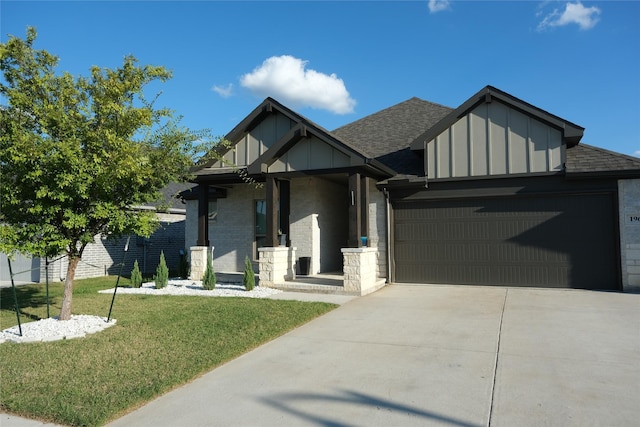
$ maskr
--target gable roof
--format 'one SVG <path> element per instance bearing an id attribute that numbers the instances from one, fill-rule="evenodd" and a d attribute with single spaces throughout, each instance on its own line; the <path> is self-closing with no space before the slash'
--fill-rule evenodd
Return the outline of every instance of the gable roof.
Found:
<path id="1" fill-rule="evenodd" d="M 578 144 L 583 135 L 584 128 L 545 111 L 513 96 L 494 87 L 488 85 L 475 94 L 435 125 L 422 134 L 411 143 L 412 150 L 424 150 L 424 144 L 432 140 L 444 131 L 453 125 L 463 116 L 478 105 L 482 103 L 487 103 L 497 100 L 515 109 L 520 111 L 562 131 L 564 140 L 568 147 Z"/>
<path id="2" fill-rule="evenodd" d="M 241 140 L 264 120 L 268 116 L 277 112 L 296 124 L 289 131 L 264 152 L 251 164 L 247 166 L 247 173 L 252 174 L 261 174 L 265 169 L 288 151 L 301 139 L 312 135 L 331 147 L 344 154 L 350 158 L 351 166 L 364 168 L 374 175 L 392 177 L 394 172 L 382 163 L 364 153 L 356 146 L 328 131 L 314 122 L 288 108 L 271 97 L 268 97 L 259 105 L 229 133 L 224 138 L 234 144 Z M 211 175 L 228 173 L 228 170 L 211 171 L 203 171 L 216 163 L 218 159 L 212 159 L 199 167 L 196 175 L 206 174 Z M 223 155 L 231 149 L 234 145 L 220 148 L 218 154 Z"/>
<path id="3" fill-rule="evenodd" d="M 479 104 L 496 100 L 560 130 L 567 146 L 565 170 L 567 174 L 577 177 L 583 175 L 636 176 L 640 174 L 640 159 L 579 143 L 584 131 L 582 127 L 556 116 L 491 86 L 486 86 L 455 109 L 414 97 L 345 125 L 330 132 L 320 126 L 269 97 L 259 105 L 226 136 L 227 141 L 239 141 L 268 116 L 276 112 L 284 115 L 295 123 L 290 132 L 261 155 L 255 163 L 248 166 L 249 172 L 257 174 L 264 170 L 263 165 L 268 165 L 292 147 L 300 139 L 312 134 L 325 143 L 352 157 L 352 166 L 361 166 L 394 179 L 410 179 L 424 175 L 423 157 L 421 153 L 426 142 L 434 138 Z M 220 176 L 230 174 L 229 168 L 209 169 L 215 161 L 200 165 L 196 175 Z"/>

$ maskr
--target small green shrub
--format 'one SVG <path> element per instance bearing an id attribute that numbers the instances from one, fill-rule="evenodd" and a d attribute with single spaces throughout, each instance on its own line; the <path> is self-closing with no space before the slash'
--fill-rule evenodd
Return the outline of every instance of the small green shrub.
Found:
<path id="1" fill-rule="evenodd" d="M 202 281 L 203 288 L 207 290 L 211 290 L 215 288 L 216 284 L 216 277 L 215 272 L 212 265 L 212 260 L 210 256 L 207 256 L 207 264 Z"/>
<path id="2" fill-rule="evenodd" d="M 131 272 L 131 281 L 132 287 L 136 288 L 140 288 L 142 284 L 143 280 L 142 274 L 141 273 L 139 269 L 139 265 L 137 259 L 136 259 L 134 263 L 133 269 Z"/>
<path id="3" fill-rule="evenodd" d="M 154 277 L 156 289 L 160 289 L 164 288 L 168 285 L 169 273 L 163 251 L 161 251 L 160 260 L 159 264 L 157 268 L 155 277 Z"/>
<path id="4" fill-rule="evenodd" d="M 249 291 L 253 290 L 255 287 L 255 275 L 252 264 L 248 256 L 245 256 L 245 268 L 243 278 L 243 283 L 246 290 Z"/>

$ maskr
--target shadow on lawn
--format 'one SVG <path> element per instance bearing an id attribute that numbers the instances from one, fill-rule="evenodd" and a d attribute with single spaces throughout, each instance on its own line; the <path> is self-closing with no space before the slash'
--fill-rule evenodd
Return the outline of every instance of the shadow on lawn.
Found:
<path id="1" fill-rule="evenodd" d="M 41 290 L 34 286 L 30 285 L 28 286 L 18 286 L 15 288 L 20 312 L 20 315 L 33 320 L 40 320 L 42 317 L 24 310 L 28 309 L 37 309 L 41 307 L 46 307 L 47 303 L 46 295 L 43 294 Z M 12 287 L 7 287 L 5 288 L 0 288 L 0 310 L 5 310 L 15 312 L 15 302 Z M 55 298 L 50 296 L 50 306 L 53 307 L 55 302 Z"/>

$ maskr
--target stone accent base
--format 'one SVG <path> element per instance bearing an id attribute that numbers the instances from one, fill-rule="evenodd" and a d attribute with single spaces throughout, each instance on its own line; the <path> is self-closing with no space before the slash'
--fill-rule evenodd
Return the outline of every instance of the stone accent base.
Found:
<path id="1" fill-rule="evenodd" d="M 345 248 L 341 249 L 343 255 L 344 291 L 350 294 L 361 295 L 365 295 L 373 292 L 384 286 L 384 282 L 377 279 L 377 265 L 378 249 L 373 247 L 364 247 L 362 248 Z"/>
<path id="2" fill-rule="evenodd" d="M 623 274 L 626 273 L 626 283 L 624 287 L 624 292 L 629 292 L 640 293 L 640 244 L 627 244 L 626 249 L 626 269 L 623 269 Z"/>
<path id="3" fill-rule="evenodd" d="M 189 278 L 192 280 L 202 280 L 207 265 L 208 247 L 204 246 L 194 246 L 190 248 L 190 273 Z M 210 251 L 213 253 L 213 246 Z"/>
<path id="4" fill-rule="evenodd" d="M 295 252 L 296 248 L 290 247 L 266 247 L 264 248 L 259 248 L 259 272 L 260 286 L 269 287 L 273 286 L 279 283 L 283 283 L 288 280 L 295 280 Z"/>

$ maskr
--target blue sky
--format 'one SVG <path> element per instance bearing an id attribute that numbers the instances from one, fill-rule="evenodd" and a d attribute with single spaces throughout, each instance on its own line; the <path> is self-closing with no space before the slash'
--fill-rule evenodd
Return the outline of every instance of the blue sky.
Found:
<path id="1" fill-rule="evenodd" d="M 582 142 L 630 155 L 640 156 L 640 1 L 350 1 L 257 1 L 182 1 L 58 1 L 0 0 L 0 32 L 3 43 L 9 34 L 24 37 L 27 25 L 38 28 L 36 47 L 60 56 L 59 70 L 87 76 L 90 66 L 117 67 L 128 53 L 138 58 L 141 64 L 162 65 L 173 71 L 173 79 L 149 90 L 163 90 L 158 103 L 183 116 L 183 124 L 193 129 L 210 129 L 214 135 L 225 135 L 267 96 L 271 96 L 324 127 L 330 130 L 415 96 L 454 108 L 488 84 L 586 128 Z"/>

